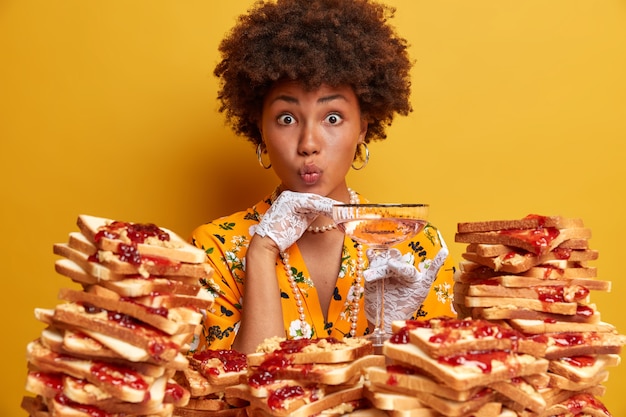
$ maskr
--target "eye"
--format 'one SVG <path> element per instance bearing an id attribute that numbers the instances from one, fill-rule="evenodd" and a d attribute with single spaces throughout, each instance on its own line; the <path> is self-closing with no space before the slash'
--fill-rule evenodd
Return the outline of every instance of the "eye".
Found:
<path id="1" fill-rule="evenodd" d="M 290 125 L 296 122 L 293 116 L 289 114 L 283 114 L 279 116 L 277 120 L 279 124 L 284 125 Z"/>
<path id="2" fill-rule="evenodd" d="M 340 115 L 336 113 L 333 113 L 326 116 L 325 121 L 330 124 L 333 125 L 335 125 L 341 123 L 343 119 Z"/>

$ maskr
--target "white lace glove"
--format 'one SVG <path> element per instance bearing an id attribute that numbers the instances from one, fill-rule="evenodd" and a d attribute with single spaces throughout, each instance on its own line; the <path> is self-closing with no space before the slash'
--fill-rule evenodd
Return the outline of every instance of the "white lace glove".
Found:
<path id="1" fill-rule="evenodd" d="M 304 233 L 315 218 L 321 214 L 332 217 L 332 205 L 341 203 L 332 199 L 315 194 L 309 193 L 299 193 L 286 190 L 281 193 L 264 215 L 254 233 L 271 238 L 277 245 L 280 251 L 283 251 L 295 243 Z"/>
<path id="2" fill-rule="evenodd" d="M 427 269 L 423 272 L 419 271 L 411 264 L 403 260 L 400 250 L 393 248 L 388 252 L 377 252 L 371 249 L 366 252 L 369 262 L 369 267 L 363 272 L 365 293 L 365 311 L 367 319 L 372 323 L 377 324 L 387 332 L 391 332 L 391 323 L 395 320 L 407 320 L 419 308 L 425 299 L 441 267 L 447 258 L 449 251 L 440 233 L 437 231 L 441 248 L 433 260 L 424 264 Z M 384 308 L 384 324 L 377 323 L 379 312 Z M 379 293 L 382 289 L 383 293 L 382 304 Z"/>

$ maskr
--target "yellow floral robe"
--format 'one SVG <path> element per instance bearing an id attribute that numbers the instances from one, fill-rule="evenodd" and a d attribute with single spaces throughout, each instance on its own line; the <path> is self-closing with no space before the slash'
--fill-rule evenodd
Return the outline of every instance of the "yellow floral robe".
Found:
<path id="1" fill-rule="evenodd" d="M 238 330 L 241 317 L 242 298 L 245 282 L 245 255 L 254 229 L 271 204 L 271 195 L 250 208 L 197 227 L 192 234 L 192 243 L 206 252 L 208 263 L 215 269 L 211 279 L 203 282 L 204 287 L 214 295 L 216 301 L 206 315 L 201 337 L 192 344 L 192 351 L 207 349 L 230 349 Z M 355 295 L 352 287 L 355 283 L 358 259 L 355 241 L 346 236 L 344 243 L 341 267 L 327 315 L 323 314 L 316 289 L 311 279 L 297 244 L 292 245 L 287 251 L 292 271 L 303 301 L 307 325 L 302 325 L 296 303 L 282 259 L 276 259 L 276 270 L 280 291 L 284 320 L 285 336 L 289 338 L 306 337 L 334 337 L 338 339 L 350 336 L 350 315 L 354 296 L 360 297 L 356 336 L 366 335 L 368 330 L 363 303 L 363 290 Z M 413 318 L 434 317 L 443 315 L 455 316 L 452 305 L 453 263 L 450 256 L 441 269 L 424 303 L 414 314 Z M 396 246 L 406 259 L 413 260 L 415 267 L 421 270 L 437 253 L 440 247 L 435 227 L 429 223 L 422 232 L 413 238 Z"/>

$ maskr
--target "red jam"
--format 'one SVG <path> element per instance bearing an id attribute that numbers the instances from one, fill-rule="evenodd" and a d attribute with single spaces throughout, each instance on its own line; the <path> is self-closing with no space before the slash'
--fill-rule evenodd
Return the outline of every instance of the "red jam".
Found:
<path id="1" fill-rule="evenodd" d="M 127 262 L 133 265 L 141 265 L 142 261 L 142 257 L 139 252 L 136 246 L 123 243 L 118 244 L 118 250 L 117 254 L 118 254 L 120 261 Z"/>
<path id="2" fill-rule="evenodd" d="M 512 229 L 499 231 L 498 233 L 504 234 L 523 241 L 531 245 L 535 254 L 542 254 L 546 252 L 554 239 L 559 236 L 560 232 L 557 228 L 549 227 L 545 228 L 543 227 L 539 227 L 534 229 Z"/>
<path id="3" fill-rule="evenodd" d="M 595 357 L 588 355 L 579 355 L 581 356 L 565 357 L 559 359 L 569 364 L 576 367 L 580 368 L 593 366 L 595 363 Z"/>
<path id="4" fill-rule="evenodd" d="M 552 251 L 557 259 L 562 260 L 566 260 L 570 259 L 572 251 L 572 249 L 566 248 L 557 247 Z"/>
<path id="5" fill-rule="evenodd" d="M 154 224 L 150 223 L 144 224 L 135 224 L 124 222 L 115 221 L 108 225 L 100 227 L 94 238 L 97 243 L 101 238 L 118 239 L 120 236 L 122 231 L 125 230 L 130 241 L 136 244 L 140 243 L 144 243 L 147 238 L 154 237 L 162 241 L 169 241 L 170 237 L 168 233 L 164 231 Z"/>
<path id="6" fill-rule="evenodd" d="M 571 414 L 576 416 L 580 414 L 586 408 L 591 408 L 600 411 L 608 417 L 612 417 L 610 413 L 602 403 L 593 396 L 589 394 L 585 393 L 580 394 L 576 394 L 569 398 L 563 403 L 568 410 Z"/>
<path id="7" fill-rule="evenodd" d="M 31 375 L 42 382 L 47 387 L 51 388 L 57 392 L 61 392 L 63 389 L 63 385 L 62 374 L 42 372 L 31 372 Z"/>
<path id="8" fill-rule="evenodd" d="M 552 338 L 557 346 L 574 346 L 581 345 L 585 343 L 585 339 L 582 334 L 576 333 L 561 333 L 552 335 Z"/>
<path id="9" fill-rule="evenodd" d="M 271 372 L 267 371 L 257 371 L 248 377 L 248 384 L 253 387 L 258 388 L 258 387 L 268 385 L 275 382 L 275 377 Z"/>
<path id="10" fill-rule="evenodd" d="M 437 362 L 444 364 L 455 366 L 468 365 L 477 367 L 484 373 L 490 373 L 492 369 L 492 361 L 497 360 L 505 363 L 509 355 L 508 351 L 474 351 L 446 356 L 439 357 Z"/>
<path id="11" fill-rule="evenodd" d="M 267 401 L 268 405 L 271 410 L 275 410 L 284 408 L 284 402 L 289 399 L 301 398 L 305 396 L 305 391 L 303 387 L 296 385 L 292 386 L 288 386 L 282 387 L 272 392 L 268 397 Z"/>
<path id="12" fill-rule="evenodd" d="M 130 387 L 130 388 L 138 390 L 148 390 L 148 385 L 140 374 L 127 368 L 99 362 L 100 363 L 94 363 L 91 368 L 91 372 L 99 381 L 113 385 Z"/>
<path id="13" fill-rule="evenodd" d="M 212 359 L 218 359 L 222 364 L 224 372 L 239 372 L 247 369 L 247 357 L 246 355 L 235 350 L 205 350 L 194 354 L 193 358 L 202 362 L 205 363 Z M 214 375 L 220 375 L 220 369 L 216 368 L 211 368 L 207 371 Z"/>
<path id="14" fill-rule="evenodd" d="M 410 328 L 405 326 L 398 331 L 391 335 L 389 339 L 390 343 L 397 344 L 408 344 L 410 340 L 409 336 Z"/>
<path id="15" fill-rule="evenodd" d="M 588 306 L 578 305 L 576 311 L 576 315 L 583 317 L 592 317 L 594 314 L 594 310 Z"/>
<path id="16" fill-rule="evenodd" d="M 178 402 L 185 397 L 185 389 L 180 386 L 180 385 L 167 382 L 165 390 L 165 394 L 168 401 L 177 403 Z"/>
<path id="17" fill-rule="evenodd" d="M 60 394 L 55 397 L 55 399 L 58 403 L 64 406 L 74 409 L 91 417 L 109 417 L 112 415 L 101 409 L 94 406 L 81 404 L 71 400 L 63 394 Z"/>

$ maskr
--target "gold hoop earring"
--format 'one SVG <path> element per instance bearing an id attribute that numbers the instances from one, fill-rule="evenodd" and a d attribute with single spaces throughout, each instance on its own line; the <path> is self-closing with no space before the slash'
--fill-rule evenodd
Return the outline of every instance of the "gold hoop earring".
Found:
<path id="1" fill-rule="evenodd" d="M 262 154 L 265 148 L 262 142 L 257 145 L 256 151 L 258 162 L 261 167 L 265 169 L 270 169 L 272 165 L 271 162 L 268 165 L 264 165 L 263 161 L 262 160 Z"/>
<path id="2" fill-rule="evenodd" d="M 364 146 L 365 157 L 361 166 L 357 167 L 354 165 L 354 161 L 351 166 L 355 170 L 360 170 L 362 169 L 368 164 L 370 156 L 368 147 L 366 143 L 362 143 L 358 144 Z M 355 159 L 356 161 L 357 154 L 359 153 L 355 154 Z"/>

